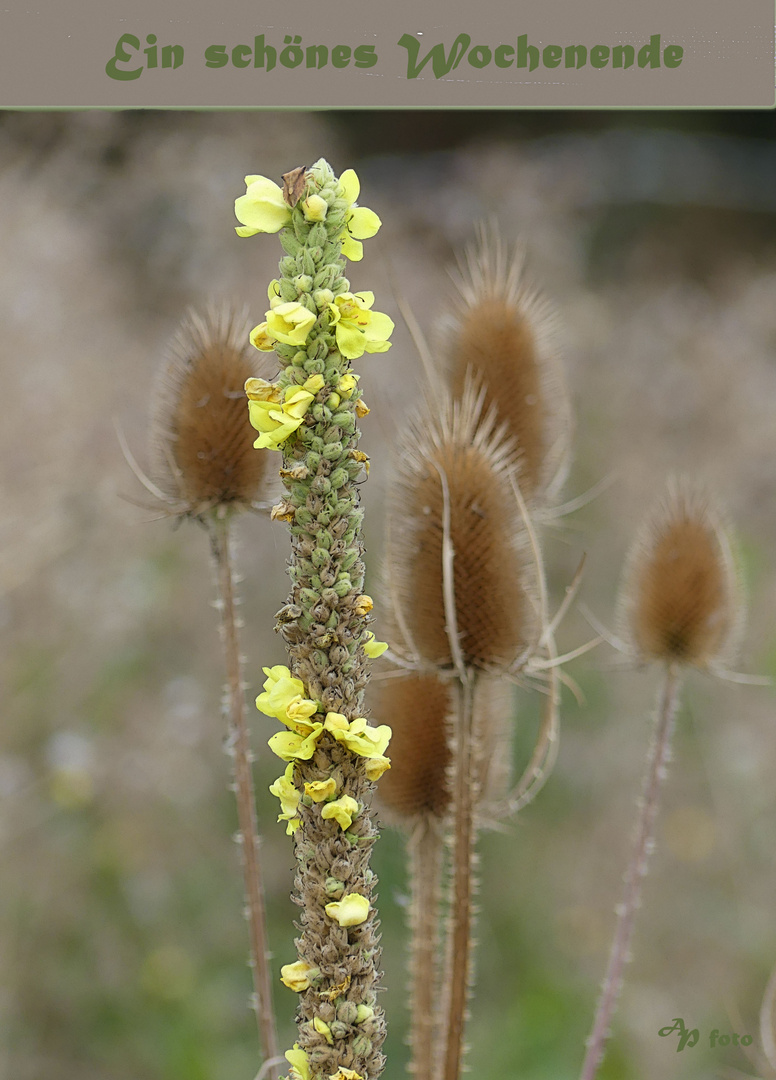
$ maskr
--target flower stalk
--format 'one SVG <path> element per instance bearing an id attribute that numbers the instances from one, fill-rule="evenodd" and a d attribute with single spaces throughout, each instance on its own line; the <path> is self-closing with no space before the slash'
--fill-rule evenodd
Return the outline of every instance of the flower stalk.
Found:
<path id="1" fill-rule="evenodd" d="M 245 702 L 235 602 L 231 528 L 228 514 L 212 517 L 210 525 L 211 549 L 216 571 L 221 621 L 221 633 L 227 673 L 226 697 L 229 722 L 229 751 L 233 764 L 233 775 L 238 815 L 239 836 L 251 954 L 251 966 L 254 988 L 254 1009 L 265 1061 L 278 1058 L 278 1042 L 274 1016 L 264 894 L 259 855 L 259 839 L 251 764 L 252 760 L 245 711 Z M 278 1075 L 276 1067 L 268 1072 L 269 1080 Z"/>
<path id="2" fill-rule="evenodd" d="M 248 383 L 252 422 L 260 434 L 255 445 L 280 450 L 286 494 L 275 516 L 287 521 L 291 535 L 291 594 L 277 616 L 277 627 L 289 650 L 289 668 L 264 669 L 269 676 L 257 706 L 287 727 L 270 740 L 271 749 L 292 766 L 277 785 L 287 829 L 293 833 L 297 866 L 293 901 L 301 908 L 297 953 L 307 977 L 298 983 L 298 1043 L 287 1054 L 293 1080 L 324 1078 L 374 1080 L 382 1072 L 385 1023 L 377 1002 L 379 951 L 370 854 L 377 835 L 370 808 L 373 781 L 390 765 L 384 753 L 391 730 L 370 727 L 362 715 L 369 656 L 379 651 L 368 628 L 371 599 L 364 594 L 362 515 L 357 483 L 364 471 L 364 455 L 358 451 L 358 419 L 367 413 L 350 362 L 366 354 L 387 351 L 393 324 L 387 315 L 372 310 L 373 293 L 351 293 L 343 256 L 361 258 L 360 241 L 374 234 L 381 223 L 374 213 L 355 206 L 359 183 L 351 169 L 338 180 L 323 159 L 309 169 L 286 174 L 284 190 L 260 177 L 246 177 L 247 193 L 235 202 L 242 235 L 276 231 L 286 254 L 268 291 L 270 308 L 250 339 L 262 351 L 274 350 L 283 366 L 276 384 Z"/>
<path id="3" fill-rule="evenodd" d="M 623 981 L 625 965 L 628 959 L 636 913 L 639 906 L 643 880 L 647 872 L 649 855 L 654 844 L 655 828 L 661 789 L 667 773 L 678 702 L 680 676 L 676 664 L 668 664 L 659 707 L 656 728 L 648 758 L 644 790 L 633 849 L 624 880 L 625 884 L 614 937 L 582 1069 L 579 1080 L 594 1080 L 602 1060 L 611 1022 Z"/>

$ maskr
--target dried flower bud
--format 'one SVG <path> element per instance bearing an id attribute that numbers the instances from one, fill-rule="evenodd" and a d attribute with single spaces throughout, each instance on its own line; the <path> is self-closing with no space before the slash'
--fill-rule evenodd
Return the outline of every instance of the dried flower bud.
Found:
<path id="1" fill-rule="evenodd" d="M 672 482 L 666 495 L 646 521 L 627 562 L 621 601 L 622 634 L 640 660 L 685 664 L 709 669 L 729 660 L 737 644 L 742 620 L 737 577 L 728 539 L 719 514 L 711 505 L 706 496 L 684 484 Z"/>
<path id="2" fill-rule="evenodd" d="M 202 315 L 191 311 L 180 325 L 158 379 L 152 417 L 151 446 L 151 477 L 175 513 L 196 515 L 220 506 L 247 508 L 255 505 L 262 496 L 268 473 L 268 454 L 253 449 L 254 433 L 248 422 L 243 386 L 248 378 L 257 377 L 260 359 L 247 343 L 248 321 L 225 307 Z"/>

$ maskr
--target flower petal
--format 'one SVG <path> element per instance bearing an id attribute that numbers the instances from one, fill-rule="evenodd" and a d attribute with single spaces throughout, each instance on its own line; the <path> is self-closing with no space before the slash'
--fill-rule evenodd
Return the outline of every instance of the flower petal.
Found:
<path id="1" fill-rule="evenodd" d="M 339 181 L 340 195 L 351 205 L 356 202 L 360 193 L 360 182 L 354 170 L 348 169 L 341 174 Z"/>
<path id="2" fill-rule="evenodd" d="M 350 894 L 346 893 L 340 901 L 330 903 L 325 906 L 325 912 L 342 927 L 347 927 L 359 925 L 369 917 L 370 906 L 367 898 L 359 894 Z"/>
<path id="3" fill-rule="evenodd" d="M 353 238 L 347 233 L 343 236 L 341 252 L 343 256 L 351 262 L 361 261 L 363 258 L 363 246 L 361 242 Z"/>
<path id="4" fill-rule="evenodd" d="M 357 207 L 348 215 L 347 228 L 349 235 L 356 240 L 362 240 L 370 238 L 375 235 L 381 226 L 381 220 L 375 212 L 366 207 Z"/>
<path id="5" fill-rule="evenodd" d="M 254 235 L 258 232 L 269 233 L 277 232 L 290 222 L 291 211 L 284 200 L 281 188 L 268 178 L 261 176 L 247 176 L 246 181 L 246 194 L 235 199 L 235 215 L 242 224 L 255 232 L 241 235 Z"/>

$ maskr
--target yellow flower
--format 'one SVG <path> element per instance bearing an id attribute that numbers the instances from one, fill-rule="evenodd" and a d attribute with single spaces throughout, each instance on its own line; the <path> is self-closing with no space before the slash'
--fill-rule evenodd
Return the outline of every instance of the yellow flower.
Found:
<path id="1" fill-rule="evenodd" d="M 250 401 L 266 401 L 276 403 L 282 402 L 282 391 L 278 385 L 267 381 L 261 378 L 251 377 L 245 381 L 245 392 Z"/>
<path id="2" fill-rule="evenodd" d="M 361 924 L 368 918 L 370 907 L 368 899 L 362 895 L 346 893 L 340 901 L 328 903 L 325 907 L 325 912 L 342 927 L 348 927 Z"/>
<path id="3" fill-rule="evenodd" d="M 273 352 L 277 343 L 276 339 L 269 333 L 266 320 L 252 329 L 249 336 L 249 340 L 254 347 L 260 351 Z"/>
<path id="4" fill-rule="evenodd" d="M 306 735 L 299 734 L 290 731 L 278 732 L 268 740 L 269 747 L 278 757 L 288 762 L 296 760 L 310 760 L 314 754 L 317 742 L 323 730 L 323 724 L 316 722 L 311 725 L 311 731 Z"/>
<path id="5" fill-rule="evenodd" d="M 370 613 L 374 607 L 374 603 L 372 597 L 367 594 L 362 594 L 357 599 L 354 606 L 354 614 L 361 616 L 364 616 Z"/>
<path id="6" fill-rule="evenodd" d="M 391 767 L 390 759 L 382 755 L 373 757 L 366 758 L 365 769 L 365 774 L 368 780 L 375 782 Z"/>
<path id="7" fill-rule="evenodd" d="M 333 819 L 337 821 L 343 831 L 347 830 L 351 825 L 353 820 L 359 813 L 359 805 L 357 801 L 349 796 L 345 795 L 339 799 L 330 802 L 325 805 L 322 810 L 322 818 L 327 819 Z"/>
<path id="8" fill-rule="evenodd" d="M 320 1034 L 322 1034 L 329 1045 L 333 1045 L 333 1039 L 329 1025 L 319 1017 L 313 1017 L 313 1023 L 314 1029 Z"/>
<path id="9" fill-rule="evenodd" d="M 337 785 L 333 777 L 330 777 L 324 781 L 305 782 L 305 793 L 316 803 L 323 801 L 336 793 Z"/>
<path id="10" fill-rule="evenodd" d="M 316 315 L 298 301 L 276 303 L 265 313 L 267 333 L 281 343 L 293 345 L 300 345 L 305 343 L 316 320 Z"/>
<path id="11" fill-rule="evenodd" d="M 356 1024 L 362 1023 L 374 1016 L 374 1009 L 366 1005 L 362 1004 L 357 1006 Z"/>
<path id="12" fill-rule="evenodd" d="M 319 974 L 319 969 L 309 964 L 302 960 L 281 967 L 281 980 L 286 987 L 296 992 L 303 992 L 311 986 L 310 976 L 314 977 Z"/>
<path id="13" fill-rule="evenodd" d="M 286 834 L 292 835 L 301 822 L 298 816 L 298 808 L 301 797 L 300 793 L 293 783 L 294 765 L 292 761 L 286 769 L 284 775 L 280 777 L 269 787 L 269 792 L 279 798 L 281 805 L 281 812 L 277 820 L 287 822 Z"/>
<path id="14" fill-rule="evenodd" d="M 366 642 L 363 645 L 364 651 L 369 658 L 375 659 L 382 655 L 388 648 L 388 644 L 384 642 L 376 641 L 374 633 L 368 630 Z"/>
<path id="15" fill-rule="evenodd" d="M 332 733 L 335 739 L 343 744 L 355 754 L 369 758 L 379 758 L 383 756 L 391 737 L 391 728 L 386 725 L 382 725 L 377 728 L 370 727 L 365 718 L 357 718 L 350 722 L 341 714 L 330 712 L 325 717 L 324 728 Z"/>
<path id="16" fill-rule="evenodd" d="M 316 194 L 311 194 L 302 204 L 305 219 L 309 221 L 319 222 L 325 220 L 328 210 L 328 204 L 322 197 Z"/>
<path id="17" fill-rule="evenodd" d="M 330 1074 L 327 1080 L 364 1080 L 361 1074 L 359 1074 L 355 1071 L 342 1066 L 340 1066 L 336 1074 Z"/>
<path id="18" fill-rule="evenodd" d="M 307 722 L 317 709 L 317 703 L 304 697 L 304 685 L 302 680 L 291 676 L 290 670 L 285 665 L 277 665 L 270 668 L 262 668 L 267 678 L 264 684 L 264 692 L 256 698 L 256 707 L 266 715 L 279 720 L 298 734 L 309 734 L 312 725 Z"/>
<path id="19" fill-rule="evenodd" d="M 349 399 L 356 388 L 360 375 L 350 372 L 346 372 L 339 380 L 337 386 L 337 390 L 342 398 Z"/>
<path id="20" fill-rule="evenodd" d="M 292 1050 L 285 1052 L 285 1056 L 292 1067 L 291 1071 L 289 1075 L 289 1080 L 311 1080 L 311 1074 L 308 1057 L 305 1051 L 300 1048 L 298 1043 L 295 1043 Z"/>
<path id="21" fill-rule="evenodd" d="M 249 397 L 249 417 L 251 425 L 260 433 L 253 446 L 257 448 L 279 449 L 281 445 L 302 423 L 308 408 L 315 395 L 295 385 L 285 387 L 283 403 L 279 403 L 268 390 L 266 399 L 255 396 Z M 260 380 L 249 380 L 249 382 L 257 382 Z"/>
<path id="22" fill-rule="evenodd" d="M 358 358 L 365 353 L 382 353 L 390 348 L 389 338 L 394 328 L 394 323 L 386 314 L 370 310 L 374 302 L 374 294 L 368 291 L 357 293 L 343 293 L 335 297 L 333 302 L 328 305 L 330 312 L 330 326 L 335 329 L 337 347 L 341 354 L 348 359 Z"/>
<path id="23" fill-rule="evenodd" d="M 360 261 L 363 256 L 363 246 L 359 241 L 370 238 L 376 234 L 382 223 L 377 214 L 367 208 L 357 206 L 356 201 L 360 192 L 360 183 L 354 170 L 348 169 L 339 177 L 340 194 L 350 204 L 346 214 L 346 230 L 343 237 L 342 254 L 351 261 Z"/>
<path id="24" fill-rule="evenodd" d="M 256 175 L 245 176 L 246 193 L 235 200 L 235 215 L 242 224 L 236 231 L 239 236 L 244 237 L 252 236 L 258 233 L 275 233 L 289 223 L 291 218 L 291 209 L 284 200 L 282 189 L 267 177 Z"/>

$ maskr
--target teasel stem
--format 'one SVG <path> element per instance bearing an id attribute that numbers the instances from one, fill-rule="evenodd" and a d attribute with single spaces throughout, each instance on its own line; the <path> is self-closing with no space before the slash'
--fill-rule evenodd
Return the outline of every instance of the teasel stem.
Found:
<path id="1" fill-rule="evenodd" d="M 443 823 L 436 817 L 428 815 L 419 820 L 408 843 L 409 873 L 411 892 L 409 923 L 412 944 L 410 960 L 411 1014 L 410 1042 L 412 1057 L 409 1071 L 419 1080 L 431 1080 L 435 1056 L 436 1001 L 439 985 L 439 912 L 441 901 L 444 846 Z"/>
<path id="2" fill-rule="evenodd" d="M 655 826 L 662 784 L 666 776 L 678 703 L 680 677 L 677 665 L 670 662 L 666 668 L 666 674 L 661 696 L 656 728 L 648 757 L 646 777 L 637 826 L 635 844 L 624 879 L 625 883 L 622 901 L 617 911 L 617 924 L 604 979 L 581 1073 L 580 1080 L 594 1080 L 603 1057 L 609 1029 L 623 981 L 624 967 L 628 960 L 636 913 L 639 906 L 642 887 L 655 834 Z"/>
<path id="3" fill-rule="evenodd" d="M 213 517 L 210 529 L 212 555 L 215 563 L 221 620 L 223 649 L 227 672 L 227 703 L 229 726 L 229 750 L 233 763 L 233 774 L 238 816 L 241 856 L 250 940 L 251 967 L 254 986 L 254 1006 L 261 1047 L 266 1061 L 278 1058 L 279 1048 L 274 1016 L 264 892 L 259 854 L 260 839 L 258 831 L 251 764 L 252 758 L 245 712 L 245 702 L 235 598 L 232 552 L 232 533 L 229 513 L 225 512 Z M 267 1076 L 272 1080 L 279 1075 L 278 1064 L 270 1067 Z"/>
<path id="4" fill-rule="evenodd" d="M 463 1039 L 471 976 L 473 899 L 475 881 L 473 872 L 476 840 L 475 809 L 477 798 L 477 774 L 474 697 L 477 675 L 470 668 L 458 684 L 459 712 L 453 752 L 452 783 L 453 802 L 450 925 L 447 940 L 446 970 L 443 985 L 445 992 L 442 1026 L 442 1047 L 440 1080 L 459 1080 L 463 1055 Z"/>

